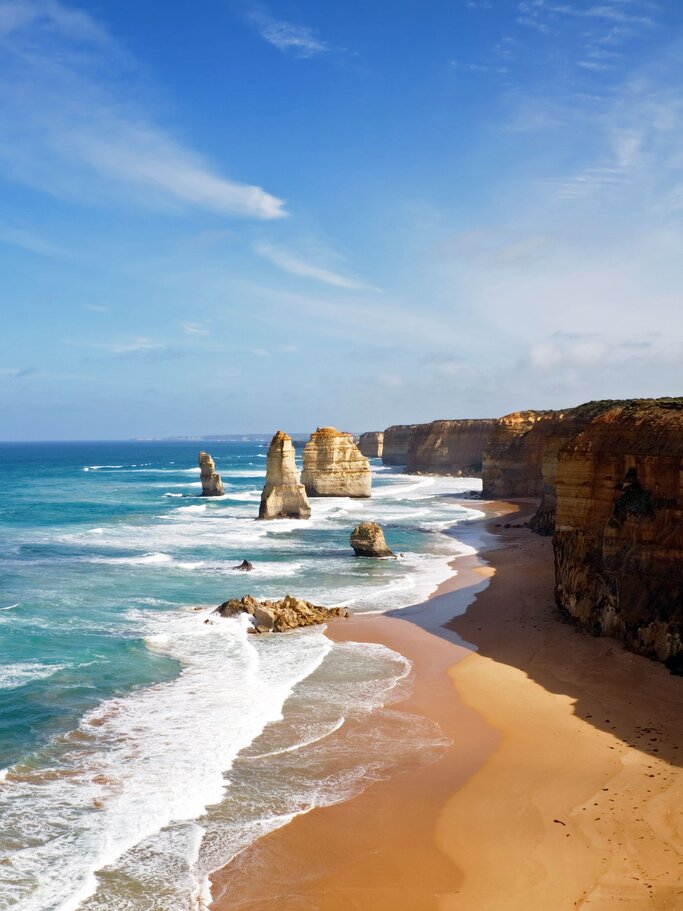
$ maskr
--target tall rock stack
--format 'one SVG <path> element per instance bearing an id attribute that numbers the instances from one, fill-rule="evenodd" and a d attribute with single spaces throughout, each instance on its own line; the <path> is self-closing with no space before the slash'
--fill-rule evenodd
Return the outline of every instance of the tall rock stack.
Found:
<path id="1" fill-rule="evenodd" d="M 581 627 L 595 634 L 621 637 L 629 648 L 666 662 L 676 671 L 683 674 L 683 399 L 621 401 L 597 416 L 559 451 L 556 487 L 557 510 L 554 540 L 557 602 L 561 610 Z"/>
<path id="2" fill-rule="evenodd" d="M 371 474 L 368 460 L 363 456 L 350 435 L 329 427 L 316 429 L 303 451 L 303 468 L 301 479 L 309 496 L 369 497 L 371 493 Z"/>
<path id="3" fill-rule="evenodd" d="M 523 411 L 509 414 L 497 420 L 483 455 L 482 483 L 482 495 L 487 498 L 540 497 L 543 489 L 542 465 L 546 438 L 559 412 L 549 411 Z"/>
<path id="4" fill-rule="evenodd" d="M 224 490 L 220 475 L 215 471 L 215 467 L 213 459 L 210 454 L 200 450 L 198 457 L 198 462 L 200 469 L 200 475 L 202 487 L 202 496 L 220 496 L 224 495 Z"/>
<path id="5" fill-rule="evenodd" d="M 497 423 L 495 419 L 480 419 L 476 420 L 439 420 L 426 424 L 416 425 L 411 435 L 407 458 L 406 469 L 407 473 L 418 473 L 473 477 L 481 476 L 484 449 Z"/>
<path id="6" fill-rule="evenodd" d="M 384 465 L 401 466 L 406 465 L 411 440 L 411 436 L 416 427 L 421 425 L 393 425 L 385 429 L 383 436 L 383 442 L 382 461 Z"/>
<path id="7" fill-rule="evenodd" d="M 378 432 L 367 432 L 360 434 L 358 444 L 361 454 L 369 458 L 382 458 L 384 433 L 380 431 Z"/>
<path id="8" fill-rule="evenodd" d="M 259 519 L 293 518 L 306 519 L 310 517 L 311 511 L 304 486 L 300 481 L 295 459 L 295 451 L 290 437 L 282 431 L 277 431 L 272 439 L 267 456 L 265 485 L 262 492 L 259 514 Z"/>

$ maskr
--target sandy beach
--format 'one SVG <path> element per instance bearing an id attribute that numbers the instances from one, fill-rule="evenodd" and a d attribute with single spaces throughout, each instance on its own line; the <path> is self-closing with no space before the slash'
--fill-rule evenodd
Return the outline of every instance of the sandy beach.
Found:
<path id="1" fill-rule="evenodd" d="M 437 722 L 451 743 L 436 763 L 405 769 L 342 804 L 314 810 L 261 840 L 212 877 L 215 910 L 295 911 L 430 911 L 564 911 L 570 909 L 680 909 L 683 905 L 683 773 L 683 679 L 671 676 L 663 666 L 627 652 L 616 641 L 585 636 L 561 620 L 553 604 L 552 543 L 522 527 L 526 508 L 523 504 L 506 517 L 458 528 L 458 539 L 477 541 L 478 555 L 454 560 L 454 574 L 428 601 L 392 616 L 358 617 L 332 625 L 327 632 L 333 639 L 380 642 L 408 656 L 414 664 L 413 694 L 393 708 L 425 716 Z"/>

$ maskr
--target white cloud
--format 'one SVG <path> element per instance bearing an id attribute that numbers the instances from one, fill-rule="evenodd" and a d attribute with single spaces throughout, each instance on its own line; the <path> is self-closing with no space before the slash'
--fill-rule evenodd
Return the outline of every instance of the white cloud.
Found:
<path id="1" fill-rule="evenodd" d="M 257 29 L 263 39 L 283 52 L 306 58 L 327 53 L 330 49 L 329 45 L 315 34 L 314 30 L 309 26 L 293 24 L 284 20 L 277 20 L 262 9 L 255 9 L 248 14 L 247 18 Z"/>
<path id="2" fill-rule="evenodd" d="M 4 53 L 0 71 L 0 158 L 5 175 L 58 195 L 83 197 L 90 201 L 102 197 L 164 208 L 197 208 L 234 216 L 273 220 L 285 214 L 283 202 L 260 187 L 238 182 L 220 175 L 196 153 L 154 123 L 136 102 L 130 61 L 90 16 L 49 0 L 0 2 L 0 40 Z"/>
<path id="3" fill-rule="evenodd" d="M 50 257 L 59 257 L 70 256 L 69 252 L 62 247 L 44 238 L 30 228 L 10 223 L 0 222 L 0 243 L 8 244 L 31 252 Z"/>
<path id="4" fill-rule="evenodd" d="M 183 323 L 182 326 L 186 334 L 190 335 L 199 336 L 207 335 L 209 331 L 208 329 L 202 326 L 195 323 Z"/>
<path id="5" fill-rule="evenodd" d="M 255 245 L 255 252 L 259 255 L 290 274 L 312 279 L 332 286 L 349 290 L 376 290 L 363 281 L 344 275 L 330 269 L 310 263 L 287 250 L 269 243 L 262 242 Z"/>

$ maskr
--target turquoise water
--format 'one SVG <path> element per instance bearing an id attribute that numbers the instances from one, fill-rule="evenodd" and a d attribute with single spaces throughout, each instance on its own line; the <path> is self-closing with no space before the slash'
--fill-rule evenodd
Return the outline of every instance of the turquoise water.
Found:
<path id="1" fill-rule="evenodd" d="M 417 602 L 443 578 L 458 545 L 441 531 L 478 514 L 455 504 L 454 495 L 477 484 L 463 479 L 409 478 L 374 465 L 373 496 L 369 501 L 323 498 L 314 500 L 311 521 L 255 522 L 265 471 L 266 445 L 251 442 L 207 443 L 225 483 L 225 497 L 201 499 L 196 443 L 0 444 L 0 810 L 3 820 L 0 849 L 9 861 L 0 865 L 0 907 L 23 909 L 179 909 L 209 901 L 205 876 L 258 836 L 312 806 L 340 799 L 419 754 L 424 762 L 440 746 L 439 733 L 406 716 L 401 744 L 382 741 L 383 717 L 411 679 L 407 661 L 384 647 L 353 644 L 333 646 L 320 629 L 269 637 L 247 637 L 245 620 L 220 620 L 209 613 L 220 602 L 246 593 L 275 598 L 290 592 L 325 605 L 345 604 L 353 611 L 383 611 Z M 347 542 L 351 528 L 365 518 L 380 520 L 398 561 L 355 560 Z M 376 712 L 376 757 L 368 762 L 369 745 L 353 743 L 354 719 Z M 232 568 L 245 558 L 255 563 L 254 573 L 236 573 Z M 255 793 L 251 783 L 256 772 L 269 783 Z"/>

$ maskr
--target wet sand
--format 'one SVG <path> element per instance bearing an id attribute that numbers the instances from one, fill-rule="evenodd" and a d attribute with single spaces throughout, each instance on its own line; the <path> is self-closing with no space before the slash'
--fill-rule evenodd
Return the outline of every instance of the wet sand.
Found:
<path id="1" fill-rule="evenodd" d="M 333 639 L 381 642 L 414 661 L 414 693 L 394 707 L 436 720 L 452 743 L 436 763 L 406 770 L 368 788 L 353 800 L 310 812 L 261 840 L 212 877 L 215 910 L 300 911 L 524 911 L 683 909 L 683 777 L 683 679 L 670 676 L 664 667 L 629 653 L 613 640 L 588 638 L 560 620 L 552 601 L 552 544 L 522 528 L 499 528 L 489 519 L 478 556 L 455 559 L 456 573 L 424 604 L 391 615 L 352 618 L 329 627 Z M 458 529 L 458 539 L 482 535 L 481 523 Z M 523 519 L 513 515 L 497 522 L 519 524 Z"/>

